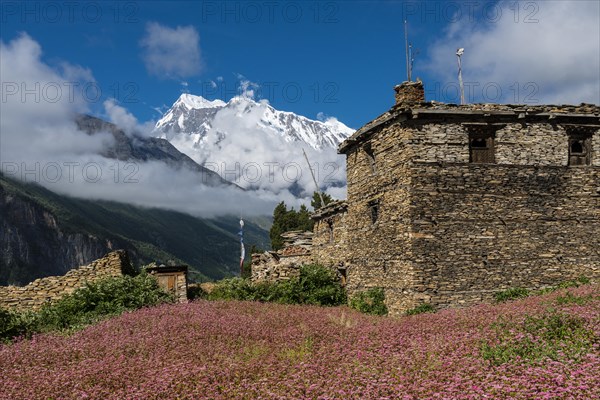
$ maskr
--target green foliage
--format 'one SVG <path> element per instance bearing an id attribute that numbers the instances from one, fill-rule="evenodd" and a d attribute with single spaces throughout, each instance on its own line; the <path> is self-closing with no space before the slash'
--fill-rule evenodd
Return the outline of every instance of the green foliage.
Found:
<path id="1" fill-rule="evenodd" d="M 321 193 L 323 200 L 324 204 L 322 204 L 321 197 L 320 197 L 318 192 L 314 191 L 312 199 L 311 202 L 311 206 L 315 211 L 322 207 L 324 205 L 326 205 L 335 200 L 328 194 L 326 193 Z"/>
<path id="2" fill-rule="evenodd" d="M 210 300 L 244 300 L 268 302 L 275 302 L 287 304 L 311 304 L 325 306 L 332 306 L 346 303 L 346 295 L 334 272 L 320 265 L 307 265 L 301 267 L 299 276 L 285 281 L 270 283 L 266 282 L 258 283 L 253 283 L 247 279 L 237 278 L 226 279 L 219 282 L 208 296 Z"/>
<path id="3" fill-rule="evenodd" d="M 125 311 L 138 309 L 147 306 L 151 306 L 166 302 L 172 301 L 171 296 L 160 289 L 155 278 L 143 272 L 135 277 L 125 276 L 105 279 L 91 283 L 69 295 L 64 297 L 54 304 L 42 308 L 39 313 L 41 318 L 44 322 L 44 330 L 60 330 L 81 327 L 95 322 L 106 316 L 121 314 Z"/>
<path id="4" fill-rule="evenodd" d="M 78 329 L 112 315 L 117 315 L 129 310 L 133 310 L 166 302 L 172 302 L 173 298 L 159 287 L 155 278 L 147 274 L 143 273 L 133 277 L 129 276 L 113 277 L 94 282 L 65 296 L 56 302 L 45 306 L 35 313 L 18 313 L 7 311 L 0 312 L 0 338 L 8 340 L 18 336 L 29 336 L 33 333 L 55 331 L 69 331 Z"/>
<path id="5" fill-rule="evenodd" d="M 55 217 L 60 230 L 65 233 L 81 233 L 85 236 L 93 236 L 104 242 L 110 241 L 118 248 L 128 249 L 134 263 L 143 264 L 152 261 L 173 259 L 178 264 L 190 265 L 190 279 L 196 281 L 209 281 L 231 276 L 231 272 L 227 266 L 239 264 L 239 241 L 235 233 L 239 230 L 239 217 L 221 217 L 217 219 L 201 219 L 170 210 L 148 209 L 114 202 L 77 199 L 60 195 L 34 184 L 25 184 L 0 175 L 0 189 L 34 206 L 38 206 Z M 49 246 L 49 239 L 44 236 L 44 240 L 31 240 L 29 244 L 34 257 L 32 263 L 14 260 L 5 268 L 0 268 L 0 285 L 14 284 L 23 285 L 43 276 L 62 274 L 59 270 L 53 269 L 43 263 L 44 245 Z M 261 228 L 248 219 L 244 228 L 244 239 L 248 242 L 268 246 L 267 228 Z M 53 247 L 58 242 L 52 242 Z"/>
<path id="6" fill-rule="evenodd" d="M 572 292 L 567 292 L 564 296 L 560 296 L 556 297 L 556 304 L 560 305 L 573 304 L 582 305 L 587 303 L 594 299 L 591 295 L 585 296 L 576 296 L 571 293 Z"/>
<path id="7" fill-rule="evenodd" d="M 189 284 L 187 288 L 187 298 L 190 300 L 201 299 L 206 298 L 206 294 L 199 285 L 200 284 Z"/>
<path id="8" fill-rule="evenodd" d="M 430 304 L 425 303 L 407 311 L 406 312 L 407 315 L 415 315 L 425 313 L 431 313 L 435 312 L 435 311 L 434 307 Z"/>
<path id="9" fill-rule="evenodd" d="M 249 280 L 238 277 L 227 279 L 225 279 L 218 282 L 208 296 L 208 300 L 253 300 L 253 295 L 255 290 Z"/>
<path id="10" fill-rule="evenodd" d="M 588 284 L 591 282 L 590 279 L 584 276 L 580 276 L 574 280 L 565 281 L 558 284 L 558 285 L 546 287 L 535 291 L 528 291 L 522 288 L 511 288 L 504 291 L 500 292 L 495 295 L 496 302 L 502 302 L 513 299 L 523 298 L 527 297 L 531 295 L 542 295 L 550 293 L 560 289 L 564 289 L 578 287 L 582 285 Z"/>
<path id="11" fill-rule="evenodd" d="M 495 302 L 504 302 L 515 299 L 524 298 L 530 295 L 527 289 L 516 287 L 518 288 L 510 288 L 506 290 L 499 292 L 495 294 Z"/>
<path id="12" fill-rule="evenodd" d="M 482 357 L 495 365 L 521 360 L 526 360 L 530 362 L 534 362 L 549 358 L 555 361 L 567 359 L 576 360 L 587 353 L 598 339 L 592 330 L 587 327 L 584 319 L 552 310 L 540 317 L 526 316 L 522 323 L 515 323 L 509 320 L 501 319 L 493 325 L 497 338 L 494 344 L 486 341 L 482 343 L 480 349 Z"/>
<path id="13" fill-rule="evenodd" d="M 332 306 L 342 304 L 346 302 L 346 295 L 336 275 L 332 270 L 317 264 L 308 265 L 302 266 L 300 270 L 300 276 L 291 280 L 290 283 L 299 289 L 297 303 L 306 304 L 325 305 Z"/>
<path id="14" fill-rule="evenodd" d="M 387 315 L 388 310 L 384 302 L 385 298 L 384 290 L 381 288 L 371 288 L 369 289 L 358 293 L 350 299 L 350 307 L 351 307 L 361 312 L 373 315 Z"/>
<path id="15" fill-rule="evenodd" d="M 283 239 L 281 238 L 281 234 L 289 231 L 293 231 L 297 230 L 302 231 L 313 231 L 314 222 L 310 218 L 310 213 L 306 206 L 302 205 L 298 211 L 293 208 L 289 211 L 283 201 L 276 206 L 273 215 L 273 223 L 269 234 L 271 241 L 271 248 L 274 250 L 280 250 L 283 246 Z"/>
<path id="16" fill-rule="evenodd" d="M 35 322 L 31 312 L 16 312 L 0 308 L 0 342 L 6 342 L 13 338 L 26 335 L 31 328 L 31 325 Z"/>
<path id="17" fill-rule="evenodd" d="M 586 277 L 582 276 L 581 276 L 577 278 L 578 279 L 563 282 L 558 285 L 557 288 L 560 289 L 576 287 L 578 287 L 584 284 L 588 284 L 590 283 L 590 279 Z"/>

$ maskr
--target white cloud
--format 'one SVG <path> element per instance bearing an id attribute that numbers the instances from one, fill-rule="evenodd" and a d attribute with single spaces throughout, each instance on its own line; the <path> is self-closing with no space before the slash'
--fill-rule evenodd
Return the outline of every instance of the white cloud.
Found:
<path id="1" fill-rule="evenodd" d="M 237 73 L 236 76 L 239 81 L 238 86 L 238 92 L 240 97 L 251 99 L 255 99 L 256 95 L 256 91 L 260 89 L 260 85 L 257 83 L 251 81 L 241 74 Z"/>
<path id="2" fill-rule="evenodd" d="M 24 34 L 8 43 L 0 42 L 0 76 L 2 83 L 2 117 L 0 121 L 0 158 L 4 167 L 7 163 L 36 162 L 43 158 L 59 157 L 65 154 L 86 154 L 101 151 L 108 140 L 106 136 L 101 135 L 89 137 L 78 132 L 73 121 L 73 116 L 79 113 L 87 112 L 88 108 L 75 84 L 82 81 L 94 80 L 89 71 L 77 66 L 62 65 L 62 70 L 67 72 L 64 76 L 40 61 L 42 49 L 29 35 Z"/>
<path id="3" fill-rule="evenodd" d="M 2 115 L 0 122 L 0 169 L 6 176 L 30 182 L 36 182 L 49 189 L 58 193 L 85 198 L 117 201 L 148 207 L 166 208 L 204 217 L 234 214 L 238 216 L 243 205 L 245 215 L 270 215 L 274 207 L 282 199 L 294 205 L 292 195 L 284 192 L 277 196 L 265 190 L 246 192 L 230 187 L 208 187 L 202 184 L 202 177 L 190 171 L 174 169 L 161 162 L 155 161 L 130 163 L 100 156 L 109 147 L 115 144 L 113 136 L 106 131 L 90 135 L 78 130 L 74 120 L 78 113 L 87 111 L 86 103 L 76 92 L 72 97 L 67 94 L 51 101 L 38 93 L 37 99 L 31 93 L 24 97 L 18 92 L 12 93 L 12 88 L 32 88 L 53 85 L 62 85 L 74 78 L 89 79 L 92 73 L 82 67 L 72 66 L 53 69 L 41 60 L 41 47 L 26 34 L 8 43 L 0 42 L 0 77 L 3 84 Z M 122 126 L 128 133 L 144 131 L 146 124 L 141 124 L 125 109 L 111 99 L 104 103 L 106 113 L 110 120 Z M 14 84 L 9 92 L 5 92 L 6 84 Z"/>
<path id="4" fill-rule="evenodd" d="M 250 99 L 241 96 L 231 100 L 228 105 L 217 112 L 209 130 L 199 143 L 195 142 L 198 138 L 193 135 L 175 135 L 172 140 L 173 145 L 185 153 L 197 162 L 218 173 L 227 180 L 234 182 L 243 188 L 273 193 L 288 199 L 286 203 L 296 205 L 303 203 L 309 205 L 312 194 L 316 189 L 302 151 L 306 151 L 320 187 L 339 186 L 338 190 L 333 189 L 337 199 L 345 192 L 345 159 L 333 148 L 317 150 L 301 142 L 290 142 L 276 130 L 266 124 L 262 118 L 268 111 L 269 104 L 265 99 L 257 103 Z M 326 123 L 340 123 L 334 118 L 328 118 Z M 290 190 L 294 191 L 295 198 L 290 194 Z"/>
<path id="5" fill-rule="evenodd" d="M 472 87 L 474 96 L 467 100 L 488 102 L 574 104 L 584 102 L 600 104 L 600 3 L 596 1 L 563 1 L 530 2 L 536 7 L 523 10 L 523 3 L 501 2 L 497 4 L 502 16 L 498 21 L 475 24 L 465 16 L 449 26 L 443 37 L 429 48 L 428 57 L 418 64 L 416 68 L 428 69 L 442 84 L 436 88 L 434 82 L 425 82 L 426 91 L 437 94 L 441 101 L 456 101 L 455 91 L 449 88 L 456 83 L 456 49 L 464 46 L 463 67 L 463 76 L 466 83 Z M 520 14 L 514 12 L 515 3 L 520 7 Z"/>
<path id="6" fill-rule="evenodd" d="M 131 114 L 128 110 L 118 104 L 115 99 L 109 99 L 103 102 L 104 109 L 109 121 L 120 127 L 127 135 L 132 136 L 135 134 L 142 136 L 151 136 L 155 125 L 155 121 L 147 121 L 142 124 L 139 123 L 136 117 Z"/>
<path id="7" fill-rule="evenodd" d="M 199 73 L 201 68 L 201 54 L 199 44 L 200 37 L 196 29 L 192 26 L 179 26 L 173 29 L 159 24 L 155 22 L 149 22 L 146 26 L 146 32 L 140 43 L 143 50 L 143 59 L 149 73 L 160 77 L 173 78 L 180 78 L 193 76 Z"/>

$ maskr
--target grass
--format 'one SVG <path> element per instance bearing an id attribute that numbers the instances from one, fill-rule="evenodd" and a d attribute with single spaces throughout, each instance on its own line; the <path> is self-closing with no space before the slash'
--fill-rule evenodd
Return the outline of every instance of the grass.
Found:
<path id="1" fill-rule="evenodd" d="M 481 347 L 481 353 L 484 359 L 495 365 L 499 365 L 520 360 L 535 363 L 547 359 L 558 361 L 578 360 L 587 354 L 598 340 L 596 333 L 586 325 L 586 320 L 578 316 L 551 310 L 540 316 L 526 315 L 522 322 L 514 322 L 503 318 L 491 325 L 496 333 L 496 339 L 494 344 L 484 340 Z"/>
<path id="2" fill-rule="evenodd" d="M 435 308 L 430 304 L 425 303 L 413 308 L 406 311 L 406 315 L 415 315 L 425 313 L 431 313 L 435 312 Z"/>

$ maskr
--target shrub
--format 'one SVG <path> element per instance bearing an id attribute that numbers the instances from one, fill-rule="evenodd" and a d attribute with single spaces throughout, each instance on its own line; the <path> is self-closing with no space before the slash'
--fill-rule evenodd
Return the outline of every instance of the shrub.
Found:
<path id="1" fill-rule="evenodd" d="M 216 284 L 211 292 L 207 297 L 211 300 L 253 300 L 253 296 L 254 290 L 249 280 L 237 277 L 234 278 L 224 279 L 216 283 Z"/>
<path id="2" fill-rule="evenodd" d="M 346 303 L 346 294 L 336 275 L 332 270 L 317 264 L 307 265 L 301 267 L 299 276 L 296 283 L 294 279 L 290 281 L 290 285 L 296 285 L 298 290 L 292 292 L 298 295 L 298 303 L 331 306 L 339 305 Z"/>
<path id="3" fill-rule="evenodd" d="M 84 287 L 62 298 L 58 301 L 42 308 L 39 313 L 43 330 L 53 330 L 76 329 L 97 321 L 107 316 L 120 314 L 128 310 L 133 310 L 148 306 L 153 306 L 161 303 L 173 301 L 172 297 L 160 288 L 155 278 L 148 274 L 142 273 L 134 277 L 128 276 L 113 277 L 90 283 Z"/>
<path id="4" fill-rule="evenodd" d="M 143 273 L 134 277 L 128 276 L 113 277 L 90 283 L 55 302 L 44 306 L 37 312 L 29 312 L 19 313 L 7 311 L 0 311 L 0 338 L 7 340 L 20 336 L 30 336 L 34 333 L 53 331 L 66 331 L 78 329 L 112 315 L 117 315 L 126 311 L 173 301 L 172 296 L 161 289 L 155 278 L 147 274 Z"/>
<path id="5" fill-rule="evenodd" d="M 207 298 L 207 293 L 200 286 L 200 284 L 195 283 L 197 284 L 188 284 L 187 291 L 187 298 L 190 300 L 200 299 Z"/>
<path id="6" fill-rule="evenodd" d="M 388 310 L 384 302 L 385 298 L 384 290 L 381 288 L 373 288 L 360 292 L 350 299 L 350 307 L 367 314 L 378 315 L 387 315 Z"/>
<path id="7" fill-rule="evenodd" d="M 212 300 L 244 300 L 281 303 L 288 304 L 309 304 L 327 306 L 339 305 L 346 303 L 346 295 L 334 272 L 320 265 L 302 265 L 299 277 L 294 277 L 286 281 L 253 283 L 247 279 L 237 278 L 226 279 L 218 282 L 208 297 Z"/>
<path id="8" fill-rule="evenodd" d="M 425 313 L 431 313 L 435 312 L 435 311 L 434 307 L 430 304 L 425 303 L 407 311 L 406 312 L 407 315 L 415 315 Z"/>
<path id="9" fill-rule="evenodd" d="M 0 308 L 0 341 L 7 341 L 27 334 L 33 321 L 30 313 L 22 312 L 18 312 L 7 310 Z"/>
<path id="10" fill-rule="evenodd" d="M 515 299 L 524 298 L 530 295 L 528 289 L 522 288 L 517 287 L 515 288 L 510 288 L 495 294 L 495 302 L 504 302 Z"/>

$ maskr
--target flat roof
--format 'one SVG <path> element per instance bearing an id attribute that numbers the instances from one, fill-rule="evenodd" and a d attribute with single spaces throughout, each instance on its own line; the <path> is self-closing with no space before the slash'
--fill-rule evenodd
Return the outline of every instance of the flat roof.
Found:
<path id="1" fill-rule="evenodd" d="M 500 120 L 508 122 L 540 121 L 547 120 L 553 123 L 574 122 L 588 126 L 600 128 L 600 106 L 592 104 L 583 103 L 579 105 L 534 105 L 512 104 L 495 104 L 489 103 L 460 105 L 443 103 L 432 101 L 428 102 L 405 104 L 396 104 L 390 110 L 371 121 L 359 129 L 350 137 L 340 144 L 338 148 L 338 153 L 344 153 L 354 146 L 366 140 L 369 134 L 381 126 L 396 122 L 403 122 L 417 120 L 431 120 L 450 117 L 458 121 L 467 122 L 471 121 Z"/>

